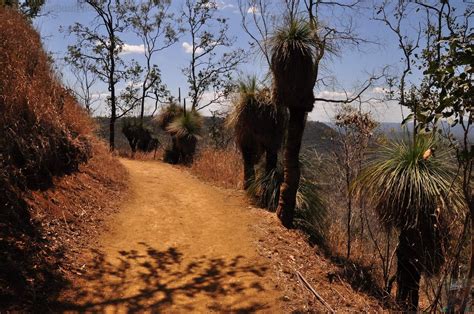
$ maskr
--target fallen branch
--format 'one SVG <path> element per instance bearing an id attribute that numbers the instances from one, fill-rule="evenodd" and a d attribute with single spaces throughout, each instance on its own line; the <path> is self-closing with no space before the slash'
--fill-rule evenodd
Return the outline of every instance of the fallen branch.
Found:
<path id="1" fill-rule="evenodd" d="M 296 271 L 296 273 L 298 277 L 306 288 L 311 291 L 316 298 L 332 313 L 336 313 L 335 312 L 331 307 L 316 291 L 303 276 L 299 271 Z"/>

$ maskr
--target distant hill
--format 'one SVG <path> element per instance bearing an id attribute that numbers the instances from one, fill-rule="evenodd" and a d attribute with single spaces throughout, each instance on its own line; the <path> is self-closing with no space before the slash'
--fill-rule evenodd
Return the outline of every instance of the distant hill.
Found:
<path id="1" fill-rule="evenodd" d="M 130 149 L 128 142 L 122 132 L 122 128 L 123 124 L 126 120 L 133 119 L 137 119 L 134 117 L 125 117 L 118 120 L 115 127 L 115 146 L 117 150 L 121 151 Z M 97 124 L 97 135 L 108 143 L 109 139 L 109 117 L 96 117 L 95 120 Z M 151 129 L 154 135 L 158 137 L 161 143 L 166 143 L 167 137 L 165 133 L 159 128 L 157 124 L 153 122 L 153 118 L 147 115 L 144 119 L 144 124 L 147 128 Z"/>
<path id="2" fill-rule="evenodd" d="M 303 137 L 303 146 L 306 147 L 316 148 L 322 152 L 333 150 L 336 145 L 334 140 L 337 135 L 336 131 L 325 123 L 314 121 L 308 121 L 305 130 Z M 119 119 L 115 129 L 116 135 L 115 139 L 116 143 L 116 148 L 119 150 L 128 150 L 129 148 L 127 140 L 121 131 L 123 123 L 126 119 L 134 119 L 130 117 Z M 95 120 L 97 124 L 97 135 L 107 141 L 109 137 L 109 118 L 105 117 L 96 117 Z M 156 137 L 157 136 L 162 144 L 167 145 L 168 137 L 154 122 L 152 118 L 148 116 L 144 121 L 145 126 L 151 129 Z M 211 123 L 211 117 L 204 117 L 204 127 L 202 143 L 208 143 L 209 131 Z"/>
<path id="3" fill-rule="evenodd" d="M 333 151 L 337 145 L 335 141 L 338 135 L 335 129 L 331 128 L 328 124 L 316 121 L 307 121 L 305 131 L 303 137 L 303 147 L 310 148 L 314 148 L 321 152 L 326 152 Z"/>
<path id="4" fill-rule="evenodd" d="M 391 139 L 399 138 L 408 131 L 411 132 L 413 131 L 413 124 L 403 125 L 401 123 L 385 122 L 384 123 L 380 123 L 379 128 L 378 126 L 377 131 L 385 135 Z M 443 123 L 443 129 L 450 129 L 450 131 L 454 136 L 455 138 L 460 139 L 463 137 L 463 131 L 460 125 L 450 128 L 447 123 Z M 330 122 L 324 124 L 334 130 L 336 129 L 335 123 L 328 123 Z M 470 139 L 471 143 L 474 142 L 474 132 L 471 132 Z"/>
<path id="5" fill-rule="evenodd" d="M 409 130 L 411 132 L 413 129 L 413 125 L 411 124 L 407 126 L 402 126 L 401 123 L 382 123 L 379 127 L 380 131 L 385 134 L 399 136 L 403 133 L 405 128 Z M 462 127 L 458 125 L 454 127 L 449 127 L 448 123 L 443 123 L 443 129 L 447 130 L 449 129 L 452 134 L 453 134 L 455 138 L 460 139 L 463 137 L 464 133 Z M 470 141 L 473 142 L 474 140 L 474 133 L 472 132 L 471 131 L 470 137 Z"/>

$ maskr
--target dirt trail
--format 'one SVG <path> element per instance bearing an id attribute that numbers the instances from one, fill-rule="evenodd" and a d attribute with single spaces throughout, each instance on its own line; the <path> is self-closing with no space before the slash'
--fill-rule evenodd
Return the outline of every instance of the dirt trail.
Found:
<path id="1" fill-rule="evenodd" d="M 66 295 L 63 307 L 71 311 L 92 311 L 122 313 L 139 311 L 162 312 L 244 312 L 258 310 L 275 313 L 281 311 L 280 302 L 282 295 L 273 282 L 269 262 L 257 253 L 256 244 L 257 238 L 252 228 L 255 218 L 248 210 L 241 193 L 223 190 L 206 185 L 184 171 L 163 163 L 121 160 L 130 173 L 130 193 L 120 212 L 109 221 L 108 230 L 98 241 L 99 247 L 86 258 L 84 273 Z"/>

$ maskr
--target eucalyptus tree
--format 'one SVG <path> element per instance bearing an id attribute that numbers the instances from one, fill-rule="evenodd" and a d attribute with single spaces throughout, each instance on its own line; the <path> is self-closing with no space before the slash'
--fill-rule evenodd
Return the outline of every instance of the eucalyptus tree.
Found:
<path id="1" fill-rule="evenodd" d="M 232 75 L 236 72 L 238 65 L 245 59 L 246 53 L 241 49 L 232 49 L 232 46 L 235 42 L 235 38 L 229 37 L 229 27 L 227 19 L 218 15 L 218 6 L 216 2 L 212 0 L 185 0 L 182 15 L 186 36 L 190 38 L 190 43 L 186 42 L 182 45 L 191 58 L 188 66 L 183 69 L 183 74 L 187 76 L 189 87 L 189 94 L 191 101 L 191 110 L 199 110 L 207 107 L 211 105 L 220 103 L 224 100 L 231 90 Z M 209 97 L 204 98 L 206 93 L 209 93 Z"/>
<path id="2" fill-rule="evenodd" d="M 474 5 L 455 6 L 448 1 L 434 3 L 417 1 L 418 7 L 425 9 L 428 16 L 433 15 L 437 18 L 435 23 L 428 21 L 428 42 L 433 43 L 427 46 L 422 56 L 422 67 L 424 71 L 424 80 L 419 88 L 422 99 L 422 110 L 414 113 L 414 119 L 419 121 L 419 129 L 436 130 L 441 122 L 448 122 L 451 127 L 459 127 L 462 132 L 460 137 L 450 137 L 451 142 L 456 151 L 458 166 L 464 199 L 467 209 L 466 214 L 470 220 L 471 255 L 461 304 L 459 310 L 465 311 L 471 294 L 474 272 L 474 191 L 473 187 L 474 147 L 473 135 L 474 114 L 474 37 L 472 25 L 470 25 L 474 11 Z"/>
<path id="3" fill-rule="evenodd" d="M 166 87 L 162 81 L 159 65 L 153 63 L 153 58 L 159 53 L 174 44 L 178 39 L 179 34 L 183 31 L 175 26 L 180 23 L 170 11 L 171 0 L 152 0 L 142 1 L 131 0 L 124 2 L 123 7 L 125 18 L 132 32 L 141 40 L 145 59 L 144 66 L 140 65 L 134 68 L 140 79 L 134 97 L 135 101 L 139 103 L 140 109 L 140 122 L 142 125 L 145 112 L 145 104 L 148 99 L 154 102 L 154 112 L 156 112 L 159 102 L 169 94 Z"/>
<path id="4" fill-rule="evenodd" d="M 341 170 L 346 192 L 347 210 L 347 251 L 346 258 L 349 259 L 351 254 L 352 224 L 354 201 L 354 197 L 351 188 L 352 182 L 361 170 L 370 141 L 378 124 L 374 119 L 370 112 L 364 112 L 349 105 L 343 105 L 336 110 L 335 123 L 338 129 L 338 135 L 337 140 L 340 144 L 340 149 L 335 152 L 337 163 Z M 361 212 L 361 229 L 363 226 L 362 210 L 363 208 L 362 202 L 359 205 Z"/>
<path id="5" fill-rule="evenodd" d="M 34 18 L 38 16 L 39 15 L 42 8 L 45 3 L 45 0 L 22 0 L 24 1 L 16 0 L 0 0 L 0 7 L 3 6 L 10 7 L 18 10 L 25 16 L 29 18 Z"/>
<path id="6" fill-rule="evenodd" d="M 83 2 L 92 8 L 96 16 L 90 24 L 75 23 L 69 27 L 69 33 L 76 37 L 76 43 L 69 46 L 66 61 L 77 67 L 86 66 L 88 70 L 96 74 L 100 80 L 107 84 L 109 95 L 107 98 L 107 104 L 110 109 L 109 132 L 109 146 L 112 151 L 115 147 L 115 126 L 117 119 L 124 115 L 133 109 L 133 107 L 121 108 L 118 97 L 117 88 L 117 83 L 126 77 L 127 73 L 126 66 L 120 55 L 124 43 L 120 37 L 125 30 L 126 26 L 122 4 L 120 0 L 86 0 Z M 86 60 L 91 62 L 82 62 Z"/>
<path id="7" fill-rule="evenodd" d="M 90 60 L 82 59 L 77 61 L 78 63 L 71 64 L 71 71 L 76 81 L 72 84 L 71 91 L 86 110 L 89 115 L 93 114 L 95 109 L 94 106 L 101 98 L 94 95 L 92 90 L 93 86 L 97 83 L 98 77 L 96 73 L 91 70 Z"/>

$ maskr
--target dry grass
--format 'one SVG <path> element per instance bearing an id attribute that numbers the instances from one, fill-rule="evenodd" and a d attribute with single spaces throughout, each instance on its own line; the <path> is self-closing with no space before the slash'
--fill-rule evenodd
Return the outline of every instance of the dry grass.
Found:
<path id="1" fill-rule="evenodd" d="M 67 266 L 74 258 L 69 256 L 78 245 L 97 234 L 100 227 L 100 217 L 116 204 L 123 190 L 125 173 L 116 160 L 112 158 L 103 144 L 94 139 L 92 134 L 95 126 L 85 112 L 67 90 L 62 87 L 51 66 L 49 57 L 42 48 L 40 36 L 21 15 L 13 10 L 0 8 L 0 128 L 0 248 L 4 257 L 0 261 L 0 312 L 9 310 L 46 312 L 48 300 L 54 297 L 64 280 Z"/>
<path id="2" fill-rule="evenodd" d="M 41 224 L 44 231 L 57 234 L 51 241 L 58 245 L 73 247 L 78 243 L 92 238 L 97 235 L 102 227 L 100 222 L 106 214 L 109 214 L 111 209 L 116 209 L 123 197 L 128 177 L 126 170 L 116 159 L 109 154 L 106 144 L 95 140 L 93 146 L 94 155 L 89 162 L 81 165 L 79 172 L 61 177 L 54 177 L 54 188 L 43 191 L 34 191 L 26 198 L 33 219 Z"/>
<path id="3" fill-rule="evenodd" d="M 235 148 L 231 147 L 224 150 L 218 150 L 207 147 L 199 151 L 198 155 L 190 167 L 190 171 L 198 177 L 203 180 L 225 188 L 232 188 L 239 189 L 242 187 L 243 169 L 240 153 Z"/>
<path id="4" fill-rule="evenodd" d="M 15 174 L 17 183 L 32 188 L 45 188 L 51 181 L 53 176 L 60 175 L 76 170 L 80 163 L 85 162 L 91 155 L 90 140 L 94 126 L 91 120 L 79 106 L 73 97 L 60 83 L 51 67 L 49 56 L 44 52 L 39 35 L 21 15 L 13 10 L 0 8 L 0 70 L 0 125 L 8 127 L 0 129 L 0 146 L 5 156 L 2 161 L 2 167 L 9 168 L 9 172 Z"/>
<path id="5" fill-rule="evenodd" d="M 321 304 L 303 284 L 297 276 L 297 272 L 301 273 L 322 298 L 338 313 L 361 312 L 379 313 L 385 310 L 379 299 L 360 289 L 350 281 L 346 274 L 345 266 L 326 257 L 320 247 L 308 245 L 308 236 L 299 230 L 289 230 L 283 227 L 273 213 L 257 209 L 252 209 L 258 217 L 256 224 L 252 226 L 260 237 L 258 244 L 258 249 L 261 255 L 269 259 L 273 265 L 277 283 L 285 292 L 286 307 L 284 312 L 293 313 L 321 313 L 328 312 L 327 308 Z"/>

